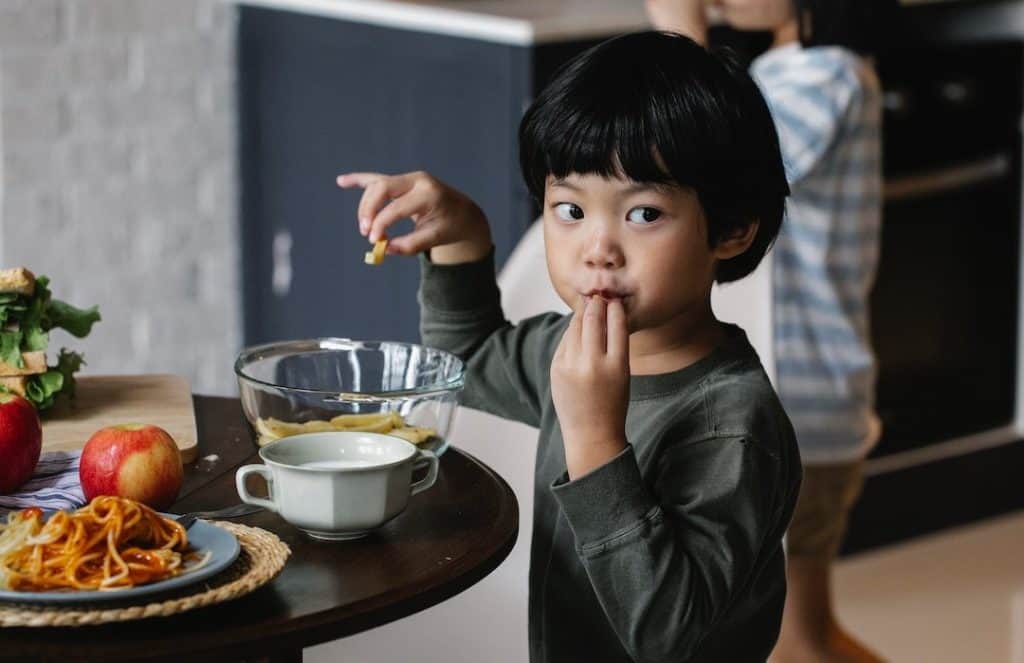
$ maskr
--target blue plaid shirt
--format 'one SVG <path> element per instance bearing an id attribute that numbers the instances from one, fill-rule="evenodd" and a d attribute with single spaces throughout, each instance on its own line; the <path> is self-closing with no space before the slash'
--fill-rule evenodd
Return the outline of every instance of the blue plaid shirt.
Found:
<path id="1" fill-rule="evenodd" d="M 882 200 L 881 145 L 881 89 L 870 62 L 847 50 L 835 47 L 802 48 L 798 43 L 770 50 L 755 61 L 750 70 L 765 96 L 776 123 L 786 172 L 792 190 L 784 222 L 774 249 L 772 326 L 777 390 L 794 426 L 805 463 L 842 462 L 864 457 L 880 436 L 880 425 L 874 409 L 875 362 L 869 338 L 868 296 L 877 268 Z"/>

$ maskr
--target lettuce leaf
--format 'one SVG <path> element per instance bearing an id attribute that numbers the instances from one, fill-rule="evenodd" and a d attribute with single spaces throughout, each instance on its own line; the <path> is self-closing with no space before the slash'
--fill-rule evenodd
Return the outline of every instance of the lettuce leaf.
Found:
<path id="1" fill-rule="evenodd" d="M 11 293 L 0 294 L 0 328 L 0 351 L 0 360 L 19 368 L 24 366 L 21 353 L 46 350 L 50 340 L 49 333 L 54 328 L 64 329 L 77 338 L 82 338 L 89 334 L 93 325 L 101 319 L 97 306 L 83 310 L 52 297 L 47 276 L 39 276 L 36 281 L 34 294 L 30 297 Z"/>
<path id="2" fill-rule="evenodd" d="M 42 412 L 52 407 L 56 399 L 62 395 L 74 399 L 76 382 L 72 373 L 76 372 L 85 364 L 83 355 L 62 348 L 56 365 L 49 368 L 47 372 L 29 377 L 26 386 L 26 399 L 33 403 L 38 411 Z"/>
<path id="3" fill-rule="evenodd" d="M 29 377 L 26 387 L 26 398 L 41 412 L 50 408 L 61 391 L 64 384 L 64 375 L 59 371 L 52 369 L 44 373 Z"/>
<path id="4" fill-rule="evenodd" d="M 0 360 L 18 368 L 23 368 L 24 364 L 21 347 L 23 334 L 20 330 L 4 330 L 0 332 Z"/>

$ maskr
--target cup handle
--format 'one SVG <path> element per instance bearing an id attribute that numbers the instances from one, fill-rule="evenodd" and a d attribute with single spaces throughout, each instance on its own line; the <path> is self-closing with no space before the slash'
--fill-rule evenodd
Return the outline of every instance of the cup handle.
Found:
<path id="1" fill-rule="evenodd" d="M 413 470 L 423 467 L 425 462 L 428 469 L 427 475 L 422 479 L 411 484 L 411 488 L 410 497 L 431 487 L 437 479 L 439 467 L 439 461 L 436 455 L 429 451 L 418 449 L 418 457 L 413 466 Z"/>
<path id="2" fill-rule="evenodd" d="M 270 468 L 263 465 L 259 465 L 253 464 L 240 467 L 236 472 L 236 488 L 241 500 L 246 503 L 260 506 L 274 512 L 280 512 L 274 501 L 274 487 L 273 480 Z M 260 498 L 249 493 L 245 484 L 245 479 L 251 474 L 257 474 L 263 477 L 267 485 L 268 495 L 268 499 Z"/>

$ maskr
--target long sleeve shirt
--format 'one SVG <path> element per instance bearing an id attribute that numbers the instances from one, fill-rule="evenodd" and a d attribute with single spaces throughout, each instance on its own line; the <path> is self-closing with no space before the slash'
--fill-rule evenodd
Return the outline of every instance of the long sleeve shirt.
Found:
<path id="1" fill-rule="evenodd" d="M 792 429 L 752 348 L 739 328 L 729 327 L 726 340 L 710 355 L 683 369 L 663 374 L 631 377 L 626 432 L 629 446 L 610 462 L 575 480 L 568 480 L 561 430 L 551 396 L 549 373 L 553 354 L 569 321 L 565 315 L 545 314 L 512 326 L 502 316 L 492 257 L 479 262 L 441 267 L 423 259 L 420 296 L 422 342 L 453 352 L 468 363 L 462 404 L 540 428 L 535 475 L 535 507 L 529 583 L 529 642 L 531 662 L 765 661 L 778 636 L 785 592 L 782 536 L 791 515 L 800 482 L 800 462 Z"/>

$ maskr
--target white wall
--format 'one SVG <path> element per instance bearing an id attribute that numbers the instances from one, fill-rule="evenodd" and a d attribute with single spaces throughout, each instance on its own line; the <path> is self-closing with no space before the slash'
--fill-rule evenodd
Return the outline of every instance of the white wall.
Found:
<path id="1" fill-rule="evenodd" d="M 173 372 L 186 376 L 197 393 L 233 393 L 231 363 L 240 343 L 240 300 L 235 198 L 234 7 L 214 0 L 0 0 L 0 190 L 0 262 L 5 266 L 23 265 L 51 277 L 54 296 L 79 306 L 99 305 L 103 320 L 85 342 L 57 333 L 52 344 L 85 350 L 88 373 Z"/>

